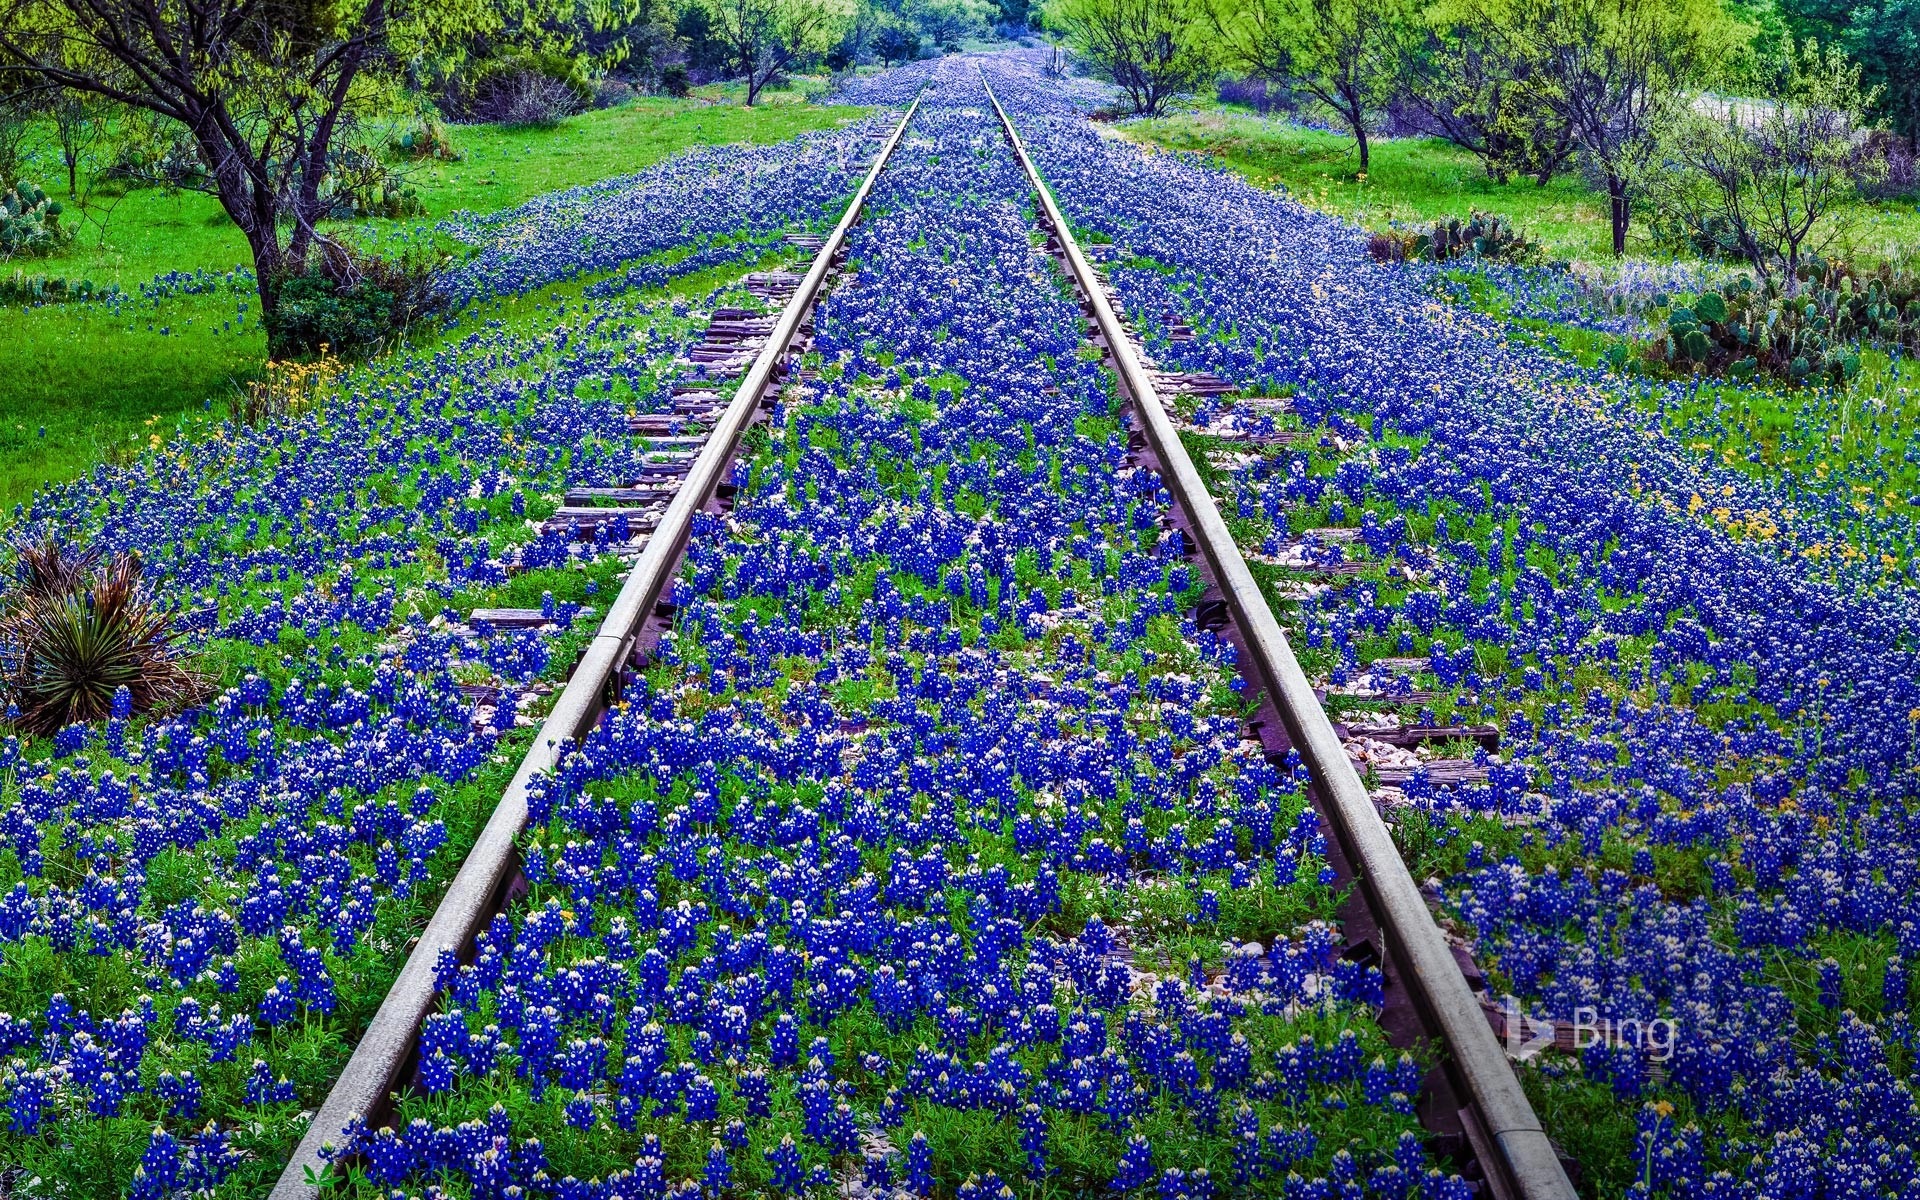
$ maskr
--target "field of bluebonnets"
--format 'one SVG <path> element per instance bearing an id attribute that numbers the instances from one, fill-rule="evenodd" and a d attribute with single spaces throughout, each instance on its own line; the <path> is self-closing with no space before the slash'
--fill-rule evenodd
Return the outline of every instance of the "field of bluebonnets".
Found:
<path id="1" fill-rule="evenodd" d="M 699 525 L 674 590 L 675 627 L 637 692 L 538 789 L 521 851 L 531 891 L 441 972 L 442 993 L 392 1125 L 340 1131 L 338 1167 L 357 1194 L 593 1197 L 848 1191 L 863 1195 L 1467 1196 L 1413 1116 L 1425 1063 L 1391 1049 L 1374 1019 L 1379 975 L 1341 959 L 1332 876 L 1301 781 L 1246 741 L 1232 649 L 1186 615 L 1198 583 L 1163 524 L 1168 495 L 1125 459 L 1125 422 L 977 80 L 984 69 L 1162 367 L 1211 373 L 1286 405 L 1251 449 L 1230 402 L 1182 400 L 1190 444 L 1338 722 L 1498 723 L 1480 783 L 1412 776 L 1376 791 L 1407 857 L 1500 992 L 1536 1016 L 1672 1022 L 1672 1049 L 1632 1043 L 1529 1058 L 1520 1072 L 1589 1196 L 1901 1196 L 1920 1188 L 1910 974 L 1920 955 L 1914 790 L 1916 612 L 1889 540 L 1843 493 L 1790 493 L 1689 448 L 1659 421 L 1679 389 L 1514 344 L 1502 323 L 1437 299 L 1428 273 L 1370 260 L 1363 233 L 1185 157 L 1144 153 L 1078 115 L 1094 98 L 1007 54 L 924 63 L 856 82 L 848 102 L 921 109 L 851 240 L 852 279 L 822 303 L 812 367 L 742 451 L 737 508 Z M 779 233 L 832 217 L 873 151 L 885 117 L 774 148 L 710 150 L 462 229 L 481 251 L 449 284 L 466 321 L 436 349 L 375 360 L 311 413 L 157 449 L 41 496 L 14 521 L 141 553 L 162 594 L 198 625 L 210 699 L 169 718 L 115 718 L 7 746 L 0 864 L 1 1154 L 13 1188 L 58 1178 L 72 1195 L 260 1194 L 277 1172 L 474 834 L 632 547 L 612 529 L 590 543 L 536 532 L 564 485 L 620 480 L 642 452 L 625 419 L 662 403 L 677 350 Z M 551 605 L 547 630 L 495 632 L 465 615 L 494 604 Z M 531 322 L 488 315 L 501 297 L 542 296 Z"/>

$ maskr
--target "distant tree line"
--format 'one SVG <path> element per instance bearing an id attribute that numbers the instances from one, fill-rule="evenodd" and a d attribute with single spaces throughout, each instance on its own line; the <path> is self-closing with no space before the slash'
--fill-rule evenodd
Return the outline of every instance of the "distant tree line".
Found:
<path id="1" fill-rule="evenodd" d="M 1910 165 L 1920 145 L 1920 0 L 1657 0 L 1049 0 L 1046 18 L 1095 72 L 1117 84 L 1131 112 L 1156 116 L 1172 97 L 1209 86 L 1224 74 L 1309 103 L 1351 133 L 1361 175 L 1371 169 L 1371 141 L 1390 112 L 1473 153 L 1496 181 L 1525 176 L 1543 185 L 1570 166 L 1582 169 L 1607 196 L 1614 252 L 1624 253 L 1636 202 L 1656 202 L 1662 231 L 1701 250 L 1746 258 L 1765 271 L 1793 272 L 1832 232 L 1831 214 L 1851 195 L 1885 180 L 1890 161 Z"/>

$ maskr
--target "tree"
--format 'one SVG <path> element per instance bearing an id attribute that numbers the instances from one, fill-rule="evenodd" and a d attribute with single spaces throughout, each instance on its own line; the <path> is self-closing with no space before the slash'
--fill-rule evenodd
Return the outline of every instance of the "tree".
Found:
<path id="1" fill-rule="evenodd" d="M 1432 122 L 1445 139 L 1479 157 L 1489 177 L 1502 184 L 1514 173 L 1529 175 L 1542 187 L 1569 162 L 1574 151 L 1571 126 L 1540 104 L 1528 87 L 1527 65 L 1500 24 L 1483 22 L 1470 15 L 1438 10 L 1430 14 L 1422 34 L 1410 47 L 1400 91 L 1405 100 Z"/>
<path id="2" fill-rule="evenodd" d="M 1240 70 L 1273 83 L 1285 83 L 1319 101 L 1349 128 L 1356 141 L 1362 175 L 1370 169 L 1369 129 L 1380 109 L 1393 94 L 1415 26 L 1410 0 L 1213 0 L 1209 10 L 1225 59 Z"/>
<path id="3" fill-rule="evenodd" d="M 920 40 L 918 32 L 910 26 L 890 18 L 873 38 L 873 50 L 886 66 L 918 58 L 920 51 Z"/>
<path id="4" fill-rule="evenodd" d="M 967 38 L 987 36 L 996 9 L 982 0 L 910 0 L 901 13 L 916 30 L 922 41 L 946 51 L 957 51 Z"/>
<path id="5" fill-rule="evenodd" d="M 1771 100 L 1693 104 L 1663 124 L 1646 190 L 1660 211 L 1676 221 L 1699 243 L 1715 245 L 1748 261 L 1765 281 L 1779 281 L 1789 296 L 1796 291 L 1801 264 L 1830 246 L 1839 234 L 1838 212 L 1883 167 L 1858 137 L 1875 96 L 1861 85 L 1862 69 L 1835 47 L 1787 41 Z"/>
<path id="6" fill-rule="evenodd" d="M 726 47 L 729 68 L 745 80 L 748 106 L 755 104 L 761 90 L 775 77 L 815 55 L 826 53 L 836 39 L 846 11 L 834 0 L 701 0 L 709 15 L 712 35 Z"/>
<path id="7" fill-rule="evenodd" d="M 1057 0 L 1047 11 L 1048 22 L 1061 31 L 1096 73 L 1118 85 L 1127 95 L 1134 113 L 1157 116 L 1171 96 L 1191 91 L 1209 77 L 1214 65 L 1204 14 L 1192 0 Z"/>
<path id="8" fill-rule="evenodd" d="M 1038 17 L 1038 3 L 1034 0 L 996 0 L 995 6 L 999 25 L 1005 29 L 1023 31 L 1030 27 Z"/>
<path id="9" fill-rule="evenodd" d="M 209 176 L 210 189 L 247 239 L 253 257 L 263 320 L 274 330 L 283 283 L 305 271 L 321 239 L 316 225 L 333 203 L 322 193 L 332 147 L 362 93 L 364 73 L 387 62 L 396 31 L 408 25 L 415 36 L 459 26 L 471 10 L 460 0 L 201 0 L 0 0 L 0 78 L 11 77 L 107 100 L 175 121 L 188 132 Z"/>
<path id="10" fill-rule="evenodd" d="M 1863 67 L 1863 82 L 1877 90 L 1876 115 L 1885 117 L 1897 131 L 1907 137 L 1911 151 L 1920 156 L 1920 0 L 1868 0 L 1852 9 L 1843 44 Z"/>
<path id="11" fill-rule="evenodd" d="M 1676 111 L 1687 90 L 1705 75 L 1716 54 L 1736 43 L 1736 28 L 1724 17 L 1716 0 L 1515 0 L 1502 11 L 1527 70 L 1529 99 L 1567 126 L 1586 163 L 1607 190 L 1614 254 L 1623 255 L 1631 213 L 1630 181 L 1638 177 L 1653 147 L 1653 129 L 1660 116 Z"/>

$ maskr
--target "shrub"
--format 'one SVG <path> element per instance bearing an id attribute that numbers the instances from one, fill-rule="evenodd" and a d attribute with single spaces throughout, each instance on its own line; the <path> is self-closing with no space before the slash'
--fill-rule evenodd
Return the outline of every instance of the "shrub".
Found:
<path id="1" fill-rule="evenodd" d="M 349 146 L 332 154 L 328 173 L 321 180 L 320 194 L 332 203 L 328 215 L 336 219 L 373 218 L 397 219 L 425 215 L 425 205 L 402 175 L 385 164 L 369 148 Z"/>
<path id="2" fill-rule="evenodd" d="M 685 64 L 675 63 L 667 66 L 661 71 L 660 82 L 661 90 L 671 97 L 682 98 L 689 93 L 691 85 L 688 68 Z"/>
<path id="3" fill-rule="evenodd" d="M 205 188 L 211 179 L 197 148 L 189 137 L 181 135 L 164 142 L 155 139 L 123 147 L 117 158 L 100 175 L 100 181 L 126 189 L 157 187 L 173 190 Z"/>
<path id="4" fill-rule="evenodd" d="M 1861 68 L 1836 47 L 1788 43 L 1779 65 L 1780 79 L 1765 102 L 1705 101 L 1677 112 L 1663 127 L 1642 181 L 1669 241 L 1677 237 L 1697 251 L 1746 260 L 1763 279 L 1779 279 L 1791 294 L 1804 262 L 1817 260 L 1839 241 L 1848 224 L 1848 202 L 1885 175 L 1885 156 L 1876 157 L 1864 133 L 1872 97 L 1861 85 Z"/>
<path id="5" fill-rule="evenodd" d="M 1540 244 L 1529 240 L 1508 220 L 1496 214 L 1473 211 L 1464 224 L 1457 217 L 1438 221 L 1428 230 L 1391 229 L 1371 236 L 1368 251 L 1378 261 L 1426 260 L 1442 262 L 1470 255 L 1486 260 L 1520 263 L 1536 262 L 1541 256 Z"/>
<path id="6" fill-rule="evenodd" d="M 388 148 L 396 155 L 406 160 L 417 161 L 431 159 L 449 162 L 461 161 L 462 156 L 453 144 L 445 123 L 436 114 L 426 113 L 411 125 L 389 137 Z"/>
<path id="7" fill-rule="evenodd" d="M 1868 134 L 1865 144 L 1866 152 L 1883 164 L 1863 190 L 1870 197 L 1881 199 L 1916 195 L 1920 190 L 1920 156 L 1909 141 L 1887 130 L 1874 130 Z"/>
<path id="8" fill-rule="evenodd" d="M 458 119 L 509 125 L 548 125 L 591 106 L 596 90 L 576 59 L 556 53 L 517 52 L 479 61 L 454 79 L 443 97 L 443 105 Z"/>
<path id="9" fill-rule="evenodd" d="M 329 350 L 345 357 L 358 357 L 377 351 L 416 320 L 444 308 L 445 301 L 435 286 L 435 275 L 443 260 L 425 251 L 410 251 L 395 257 L 368 256 L 341 243 L 328 242 L 320 266 L 282 281 L 279 307 L 269 334 L 269 354 L 275 359 L 308 357 Z"/>
<path id="10" fill-rule="evenodd" d="M 72 301 L 105 300 L 122 294 L 115 285 L 97 285 L 90 280 L 73 280 L 58 276 L 32 275 L 16 270 L 9 276 L 0 278 L 0 302 L 34 304 L 57 303 Z"/>
<path id="11" fill-rule="evenodd" d="M 1645 355 L 1658 366 L 1745 379 L 1764 374 L 1792 385 L 1822 382 L 1841 383 L 1859 372 L 1861 344 L 1889 349 L 1920 350 L 1920 279 L 1885 270 L 1864 275 L 1843 264 L 1803 264 L 1800 289 L 1788 296 L 1777 281 L 1754 282 L 1746 276 L 1670 311 L 1665 331 L 1645 343 Z"/>
<path id="12" fill-rule="evenodd" d="M 140 558 L 128 552 L 102 564 L 97 552 L 72 550 L 51 537 L 40 542 L 16 547 L 15 583 L 0 621 L 0 640 L 7 647 L 5 687 L 10 718 L 26 730 L 45 735 L 73 723 L 98 719 L 113 712 L 118 695 L 128 712 L 164 710 L 189 703 L 205 691 L 205 680 L 188 665 L 176 644 L 171 615 L 158 606 L 144 582 Z"/>
<path id="13" fill-rule="evenodd" d="M 33 256 L 55 253 L 73 239 L 73 232 L 61 226 L 62 206 L 33 183 L 22 180 L 9 189 L 0 192 L 0 256 Z"/>

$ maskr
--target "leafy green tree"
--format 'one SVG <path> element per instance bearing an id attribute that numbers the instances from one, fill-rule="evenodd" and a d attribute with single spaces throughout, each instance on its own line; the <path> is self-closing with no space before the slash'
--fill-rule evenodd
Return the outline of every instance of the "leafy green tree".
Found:
<path id="1" fill-rule="evenodd" d="M 883 64 L 888 66 L 918 58 L 920 51 L 919 33 L 909 25 L 890 19 L 873 37 L 873 51 L 881 60 Z"/>
<path id="2" fill-rule="evenodd" d="M 1246 74 L 1292 87 L 1314 98 L 1347 126 L 1356 141 L 1361 175 L 1370 169 L 1369 131 L 1382 107 L 1394 93 L 1404 60 L 1416 37 L 1415 13 L 1410 0 L 1213 0 L 1209 12 L 1225 62 Z"/>
<path id="3" fill-rule="evenodd" d="M 1878 101 L 1875 111 L 1906 137 L 1913 152 L 1920 155 L 1920 0 L 1868 0 L 1852 9 L 1843 44 L 1862 66 L 1864 83 L 1877 89 Z"/>
<path id="4" fill-rule="evenodd" d="M 1399 94 L 1434 125 L 1445 139 L 1479 157 L 1489 177 L 1502 184 L 1515 173 L 1528 175 L 1543 186 L 1570 161 L 1574 150 L 1571 126 L 1542 105 L 1528 83 L 1529 65 L 1500 23 L 1481 20 L 1443 5 L 1426 13 L 1421 33 L 1409 47 Z"/>
<path id="5" fill-rule="evenodd" d="M 1503 0 L 1499 9 L 1482 9 L 1488 19 L 1505 20 L 1525 74 L 1528 99 L 1568 127 L 1585 163 L 1607 191 L 1614 254 L 1624 254 L 1632 210 L 1633 180 L 1641 177 L 1653 149 L 1657 123 L 1679 108 L 1684 98 L 1726 52 L 1744 43 L 1747 31 L 1730 20 L 1715 0 Z"/>
<path id="6" fill-rule="evenodd" d="M 1862 86 L 1862 68 L 1837 48 L 1788 41 L 1768 100 L 1711 102 L 1703 99 L 1673 113 L 1661 126 L 1657 153 L 1649 164 L 1647 192 L 1659 213 L 1680 226 L 1692 240 L 1746 260 L 1764 280 L 1778 281 L 1789 296 L 1796 291 L 1802 265 L 1828 248 L 1841 233 L 1844 205 L 1884 167 L 1859 138 L 1875 94 Z"/>
<path id="7" fill-rule="evenodd" d="M 755 104 L 762 89 L 776 77 L 810 59 L 826 53 L 837 40 L 843 23 L 851 16 L 850 7 L 839 0 L 699 0 L 707 11 L 714 37 L 727 48 L 727 67 L 747 84 L 746 104 Z"/>
<path id="8" fill-rule="evenodd" d="M 1033 0 L 996 0 L 998 24 L 1017 30 L 1031 27 L 1040 17 L 1040 6 Z"/>
<path id="9" fill-rule="evenodd" d="M 317 248 L 327 244 L 316 226 L 333 203 L 322 191 L 334 145 L 371 89 L 372 75 L 412 49 L 449 36 L 465 36 L 490 17 L 484 0 L 170 0 L 0 0 L 0 76 L 95 97 L 163 117 L 187 131 L 205 167 L 211 191 L 247 239 L 256 271 L 263 320 L 274 330 L 284 282 L 306 271 Z"/>
<path id="10" fill-rule="evenodd" d="M 1097 74 L 1115 83 L 1125 92 L 1135 114 L 1158 115 L 1171 97 L 1192 91 L 1211 76 L 1214 69 L 1213 42 L 1204 13 L 1193 0 L 1054 0 L 1047 10 L 1047 23 L 1064 33 L 1072 45 Z"/>
<path id="11" fill-rule="evenodd" d="M 692 71 L 700 72 L 702 77 L 710 77 L 725 72 L 728 62 L 728 47 L 716 34 L 712 11 L 704 4 L 696 2 L 685 5 L 676 16 L 674 24 L 674 35 L 684 49 L 686 65 Z"/>

